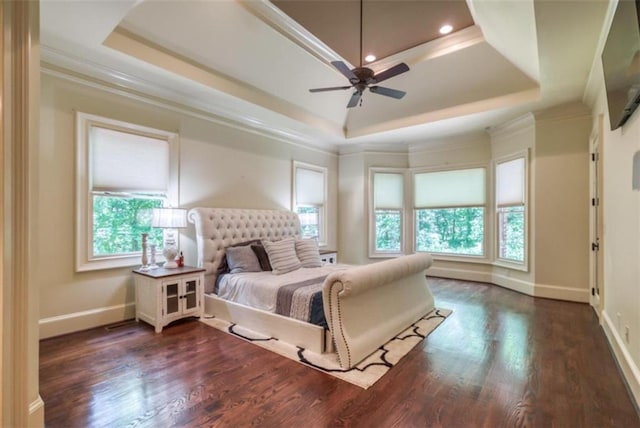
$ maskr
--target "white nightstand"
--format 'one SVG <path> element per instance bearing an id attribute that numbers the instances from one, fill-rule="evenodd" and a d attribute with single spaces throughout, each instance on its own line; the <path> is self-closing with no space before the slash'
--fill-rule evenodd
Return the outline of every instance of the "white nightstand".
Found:
<path id="1" fill-rule="evenodd" d="M 319 251 L 321 259 L 324 263 L 333 264 L 337 264 L 337 252 L 332 250 L 321 250 Z"/>
<path id="2" fill-rule="evenodd" d="M 193 316 L 202 317 L 204 305 L 204 268 L 184 267 L 173 269 L 166 269 L 162 268 L 146 271 L 134 270 L 135 288 L 136 321 L 142 320 L 154 326 L 156 333 L 160 333 L 164 327 L 173 321 L 183 318 Z"/>

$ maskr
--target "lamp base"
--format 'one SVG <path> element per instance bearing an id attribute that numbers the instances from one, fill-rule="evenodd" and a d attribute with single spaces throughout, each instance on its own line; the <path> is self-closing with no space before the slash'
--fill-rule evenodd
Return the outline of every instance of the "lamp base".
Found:
<path id="1" fill-rule="evenodd" d="M 163 268 L 168 269 L 174 269 L 179 267 L 176 261 L 175 260 L 171 260 L 164 263 Z"/>

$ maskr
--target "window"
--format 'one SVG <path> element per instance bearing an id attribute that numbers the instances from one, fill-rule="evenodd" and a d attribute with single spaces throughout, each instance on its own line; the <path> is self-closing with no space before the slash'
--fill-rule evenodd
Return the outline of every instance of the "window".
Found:
<path id="1" fill-rule="evenodd" d="M 486 198 L 485 179 L 485 168 L 471 168 L 458 170 L 418 173 L 414 174 L 415 249 L 419 252 L 427 252 L 451 255 L 476 256 L 484 256 L 485 202 Z"/>
<path id="2" fill-rule="evenodd" d="M 327 182 L 327 169 L 322 167 L 316 166 L 294 161 L 293 166 L 293 210 L 299 214 L 303 238 L 317 238 L 321 245 L 326 243 L 326 217 L 325 210 L 327 195 L 326 196 Z"/>
<path id="3" fill-rule="evenodd" d="M 160 249 L 162 241 L 162 230 L 151 228 L 151 209 L 177 203 L 177 165 L 175 153 L 177 144 L 177 135 L 82 113 L 77 113 L 77 243 L 76 266 L 78 271 L 91 270 L 134 265 L 140 263 L 142 233 L 149 233 L 149 243 L 156 243 Z"/>
<path id="4" fill-rule="evenodd" d="M 526 157 L 521 157 L 514 159 L 496 163 L 496 202 L 497 224 L 497 258 L 511 262 L 524 263 L 525 259 L 525 247 L 526 225 L 525 221 Z"/>
<path id="5" fill-rule="evenodd" d="M 379 170 L 371 171 L 373 188 L 372 195 L 372 210 L 374 214 L 372 221 L 372 256 L 378 255 L 403 254 L 403 227 L 404 205 L 404 174 L 397 172 L 383 172 Z"/>

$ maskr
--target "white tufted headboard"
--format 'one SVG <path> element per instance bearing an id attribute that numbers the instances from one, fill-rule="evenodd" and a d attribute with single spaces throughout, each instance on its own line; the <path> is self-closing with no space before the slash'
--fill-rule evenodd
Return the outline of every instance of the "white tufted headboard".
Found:
<path id="1" fill-rule="evenodd" d="M 190 210 L 188 214 L 189 221 L 195 225 L 198 256 L 198 267 L 205 267 L 205 293 L 213 293 L 218 267 L 221 263 L 225 248 L 230 245 L 255 239 L 277 239 L 288 236 L 300 237 L 301 233 L 300 221 L 297 214 L 290 211 L 278 210 L 242 209 L 197 207 Z"/>

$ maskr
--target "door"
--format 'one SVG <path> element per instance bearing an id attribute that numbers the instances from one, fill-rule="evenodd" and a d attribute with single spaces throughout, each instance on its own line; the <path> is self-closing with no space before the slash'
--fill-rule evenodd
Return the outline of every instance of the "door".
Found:
<path id="1" fill-rule="evenodd" d="M 591 137 L 590 174 L 590 192 L 591 196 L 590 213 L 590 247 L 591 252 L 590 263 L 590 289 L 591 295 L 590 302 L 599 318 L 603 305 L 603 244 L 602 235 L 603 217 L 602 172 L 602 115 L 598 115 L 596 127 Z"/>
<path id="2" fill-rule="evenodd" d="M 199 282 L 198 278 L 188 278 L 183 280 L 183 291 L 182 298 L 183 312 L 185 315 L 190 314 L 198 314 L 200 309 L 199 294 Z"/>
<path id="3" fill-rule="evenodd" d="M 181 312 L 180 303 L 180 281 L 176 280 L 170 281 L 163 281 L 163 291 L 164 295 L 163 302 L 163 314 L 166 319 L 171 319 L 172 317 L 179 316 Z"/>

